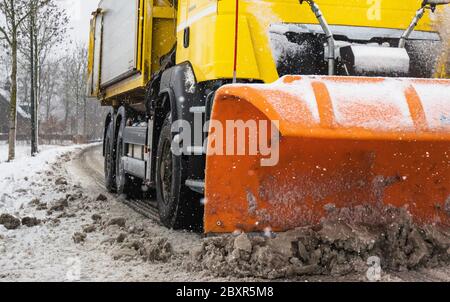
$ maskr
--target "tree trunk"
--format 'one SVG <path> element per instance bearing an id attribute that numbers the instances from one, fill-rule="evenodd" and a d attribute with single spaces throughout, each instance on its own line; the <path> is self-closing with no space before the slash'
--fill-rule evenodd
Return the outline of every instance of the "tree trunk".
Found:
<path id="1" fill-rule="evenodd" d="M 39 115 L 40 93 L 40 88 L 38 84 L 39 78 L 39 71 L 40 67 L 38 55 L 38 39 L 36 31 L 36 25 L 33 19 L 33 28 L 32 33 L 34 36 L 34 65 L 34 83 L 33 81 L 35 97 L 34 115 L 35 121 L 34 120 L 35 126 L 35 142 L 36 148 L 35 152 L 38 153 L 39 151 Z"/>
<path id="2" fill-rule="evenodd" d="M 9 148 L 8 161 L 13 161 L 15 158 L 16 133 L 17 119 L 17 70 L 18 66 L 17 57 L 17 33 L 16 29 L 13 29 L 13 33 L 11 49 L 12 60 L 11 81 L 11 88 L 9 120 Z"/>
<path id="3" fill-rule="evenodd" d="M 34 48 L 34 17 L 33 12 L 30 15 L 30 71 L 31 89 L 30 93 L 31 101 L 31 156 L 35 156 L 37 152 L 37 139 L 36 110 L 36 106 L 35 73 L 35 68 L 36 68 L 34 59 L 35 55 Z"/>
<path id="4" fill-rule="evenodd" d="M 64 121 L 64 133 L 68 133 L 68 126 L 69 119 L 68 121 L 69 114 L 69 110 L 68 97 L 66 92 L 64 103 L 65 110 Z"/>
<path id="5" fill-rule="evenodd" d="M 85 139 L 87 135 L 87 105 L 86 98 L 84 98 L 83 101 L 83 135 Z"/>

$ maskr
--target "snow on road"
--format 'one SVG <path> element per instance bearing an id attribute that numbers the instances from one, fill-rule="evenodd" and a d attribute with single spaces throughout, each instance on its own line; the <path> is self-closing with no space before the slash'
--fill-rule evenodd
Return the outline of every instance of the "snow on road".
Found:
<path id="1" fill-rule="evenodd" d="M 248 255 L 242 249 L 247 249 L 249 244 L 247 237 L 220 236 L 203 239 L 201 234 L 167 229 L 159 223 L 158 219 L 145 217 L 123 203 L 123 197 L 107 193 L 103 184 L 101 147 L 89 146 L 58 147 L 46 146 L 36 158 L 30 158 L 27 154 L 27 146 L 19 147 L 17 160 L 12 163 L 0 162 L 0 281 L 215 281 L 256 281 L 260 277 L 264 279 L 280 271 L 269 271 L 280 259 L 280 255 L 269 253 L 268 246 L 261 246 L 263 238 L 253 238 L 256 260 L 260 259 L 257 274 L 247 274 L 239 268 L 248 268 Z M 450 281 L 450 266 L 446 265 L 435 268 L 400 272 L 382 272 L 382 281 Z M 283 280 L 310 281 L 367 281 L 365 267 L 361 272 L 335 276 L 325 275 L 303 275 Z M 6 154 L 2 145 L 0 155 Z M 291 248 L 293 243 L 286 241 Z"/>
<path id="2" fill-rule="evenodd" d="M 0 281 L 168 281 L 219 280 L 200 273 L 191 273 L 182 268 L 183 259 L 190 249 L 201 243 L 199 234 L 169 230 L 137 213 L 106 192 L 101 182 L 101 149 L 94 146 L 80 147 L 47 147 L 35 158 L 29 158 L 26 154 L 26 149 L 19 150 L 17 160 L 13 163 L 0 162 L 1 175 L 0 208 Z M 95 155 L 91 161 L 87 161 L 85 151 L 95 148 Z"/>

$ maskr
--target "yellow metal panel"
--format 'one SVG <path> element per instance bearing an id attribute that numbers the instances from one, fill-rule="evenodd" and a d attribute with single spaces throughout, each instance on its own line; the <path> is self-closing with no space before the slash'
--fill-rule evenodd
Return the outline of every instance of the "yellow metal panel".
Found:
<path id="1" fill-rule="evenodd" d="M 91 75 L 93 70 L 94 58 L 94 53 L 95 33 L 95 18 L 92 18 L 90 22 L 90 30 L 89 39 L 88 58 L 88 62 L 87 67 L 88 75 Z"/>
<path id="2" fill-rule="evenodd" d="M 137 45 L 138 43 L 137 52 L 137 61 L 136 59 L 137 65 L 137 70 L 142 71 L 143 67 L 142 63 L 143 63 L 142 57 L 143 53 L 142 50 L 142 46 L 144 35 L 143 37 L 144 29 L 144 4 L 145 0 L 140 0 L 139 3 L 139 10 L 138 31 L 138 38 Z"/>
<path id="3" fill-rule="evenodd" d="M 153 20 L 152 39 L 148 40 L 152 48 L 148 58 L 152 74 L 160 69 L 160 61 L 161 57 L 169 52 L 176 43 L 176 16 L 177 14 L 175 8 L 171 6 L 171 3 L 167 1 L 158 1 L 153 8 L 152 13 Z"/>
<path id="4" fill-rule="evenodd" d="M 183 43 L 183 32 L 184 31 L 180 30 L 182 26 L 181 24 L 185 24 L 187 22 L 188 14 L 188 0 L 179 0 L 178 2 L 177 21 L 177 31 L 176 36 L 178 43 L 177 42 L 176 59 L 177 63 L 188 61 L 189 61 L 189 52 L 190 54 L 189 48 L 184 48 Z M 205 30 L 207 30 L 206 27 Z"/>
<path id="5" fill-rule="evenodd" d="M 176 24 L 174 19 L 153 18 L 153 38 L 152 43 L 151 64 L 151 68 L 152 72 L 156 72 L 160 67 L 160 58 L 164 55 L 168 53 L 176 43 L 175 28 Z"/>
<path id="6" fill-rule="evenodd" d="M 111 99 L 111 100 L 115 97 L 142 87 L 142 75 L 137 75 L 124 80 L 114 85 L 107 88 L 103 93 L 103 99 L 108 100 L 106 99 Z"/>
<path id="7" fill-rule="evenodd" d="M 416 10 L 421 6 L 422 0 L 348 0 L 344 1 L 340 0 L 318 0 L 315 2 L 319 5 L 327 20 L 332 25 L 344 25 L 404 29 L 409 25 Z M 240 1 L 241 13 L 251 15 L 257 18 L 261 26 L 266 26 L 271 23 L 277 22 L 316 24 L 318 23 L 314 15 L 307 4 L 300 5 L 298 0 L 249 0 L 247 1 Z M 219 0 L 219 14 L 232 14 L 235 10 L 235 0 Z M 417 30 L 431 30 L 431 22 L 428 12 L 418 25 Z"/>
<path id="8" fill-rule="evenodd" d="M 209 17 L 206 17 L 191 25 L 191 42 L 189 60 L 193 67 L 198 82 L 216 78 L 231 78 L 233 75 L 234 51 L 233 53 L 234 38 L 234 31 L 228 30 L 234 27 L 235 19 L 232 15 L 218 16 L 213 15 Z M 256 62 L 254 45 L 259 45 L 253 43 L 247 18 L 243 16 L 239 21 L 238 59 L 237 63 L 238 67 L 238 78 L 245 78 L 260 79 L 257 61 Z"/>
<path id="9" fill-rule="evenodd" d="M 172 7 L 164 7 L 156 6 L 154 7 L 153 8 L 153 16 L 154 18 L 169 19 L 175 19 L 176 17 L 176 12 L 174 8 Z"/>
<path id="10" fill-rule="evenodd" d="M 104 93 L 104 98 L 111 98 L 144 87 L 159 68 L 159 59 L 168 52 L 177 41 L 177 63 L 189 61 L 193 66 L 198 81 L 203 81 L 232 77 L 234 54 L 234 32 L 235 0 L 179 0 L 177 10 L 170 6 L 172 2 L 165 0 L 141 0 L 141 11 L 139 45 L 139 66 L 142 74 L 124 81 L 107 89 Z M 292 23 L 317 24 L 317 20 L 306 4 L 300 5 L 298 0 L 240 0 L 238 55 L 238 78 L 260 79 L 268 83 L 276 80 L 278 76 L 269 41 L 268 28 L 272 23 Z M 316 0 L 330 24 L 401 29 L 406 29 L 416 10 L 420 6 L 422 0 Z M 416 28 L 420 30 L 431 31 L 431 22 L 428 13 Z M 188 48 L 183 47 L 183 29 L 190 26 L 190 44 Z"/>
<path id="11" fill-rule="evenodd" d="M 177 37 L 178 41 L 177 56 L 177 63 L 188 61 L 192 63 L 198 81 L 232 77 L 234 50 L 234 28 L 235 0 L 179 0 L 179 7 Z M 260 79 L 266 82 L 275 81 L 278 77 L 275 64 L 271 50 L 268 32 L 269 26 L 274 23 L 285 23 L 318 24 L 317 20 L 307 4 L 300 5 L 298 0 L 248 0 L 240 1 L 238 55 L 238 77 L 243 78 Z M 406 29 L 420 5 L 422 0 L 406 0 L 402 1 L 386 0 L 317 0 L 329 23 L 333 25 L 341 25 L 401 29 Z M 428 12 L 418 26 L 416 30 L 432 31 L 431 22 Z M 183 36 L 183 29 L 186 25 L 190 27 L 190 45 L 187 50 L 182 46 Z M 198 18 L 210 5 L 217 3 L 217 13 Z"/>
<path id="12" fill-rule="evenodd" d="M 89 97 L 92 97 L 93 75 L 94 59 L 95 37 L 96 18 L 92 18 L 90 22 L 89 46 L 88 51 L 88 55 L 87 74 L 87 78 L 86 80 L 88 81 L 87 88 L 87 93 Z"/>
<path id="13" fill-rule="evenodd" d="M 144 5 L 144 30 L 143 32 L 144 40 L 142 44 L 143 60 L 143 70 L 142 72 L 143 76 L 142 81 L 142 86 L 146 85 L 146 83 L 150 80 L 151 72 L 151 62 L 150 64 L 152 47 L 153 31 L 153 12 L 151 8 L 153 8 L 153 0 L 145 0 Z"/>

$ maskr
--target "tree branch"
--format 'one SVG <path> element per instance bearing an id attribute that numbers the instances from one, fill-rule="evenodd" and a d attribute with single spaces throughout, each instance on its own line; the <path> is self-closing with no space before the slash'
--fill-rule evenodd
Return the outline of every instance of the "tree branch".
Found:
<path id="1" fill-rule="evenodd" d="M 0 27 L 0 33 L 4 34 L 3 35 L 3 39 L 7 41 L 10 46 L 12 45 L 12 43 L 7 34 L 4 28 L 2 27 Z"/>

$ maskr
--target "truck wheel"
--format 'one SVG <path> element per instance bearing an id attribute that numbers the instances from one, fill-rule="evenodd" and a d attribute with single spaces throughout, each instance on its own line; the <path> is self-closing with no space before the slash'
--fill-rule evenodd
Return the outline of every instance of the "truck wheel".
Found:
<path id="1" fill-rule="evenodd" d="M 133 189 L 132 185 L 132 181 L 125 171 L 122 159 L 123 156 L 125 156 L 125 151 L 123 139 L 123 132 L 125 125 L 125 121 L 126 120 L 122 119 L 118 132 L 116 148 L 116 161 L 115 165 L 116 169 L 116 178 L 115 176 L 117 193 L 120 194 L 130 195 L 132 193 Z"/>
<path id="2" fill-rule="evenodd" d="M 115 188 L 115 171 L 114 148 L 114 138 L 113 123 L 109 123 L 107 131 L 105 138 L 104 145 L 105 150 L 104 163 L 105 185 L 108 192 L 113 192 Z"/>
<path id="3" fill-rule="evenodd" d="M 157 152 L 156 175 L 156 191 L 158 208 L 161 221 L 167 228 L 199 230 L 201 229 L 203 214 L 201 210 L 200 196 L 184 185 L 184 180 L 182 164 L 183 160 L 181 156 L 174 155 L 171 150 L 172 137 L 171 128 L 171 115 L 168 114 L 163 124 L 160 135 Z"/>

